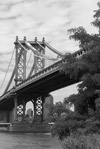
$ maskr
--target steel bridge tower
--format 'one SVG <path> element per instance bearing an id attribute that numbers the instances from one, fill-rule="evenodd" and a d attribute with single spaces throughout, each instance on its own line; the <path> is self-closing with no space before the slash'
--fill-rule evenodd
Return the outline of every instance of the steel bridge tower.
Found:
<path id="1" fill-rule="evenodd" d="M 16 53 L 15 60 L 15 86 L 16 86 L 20 83 L 24 81 L 26 78 L 26 62 L 27 52 L 29 49 L 25 43 L 26 41 L 26 37 L 24 37 L 23 41 L 19 41 L 17 36 L 16 39 L 16 40 L 14 44 L 15 44 Z M 34 105 L 34 117 L 35 121 L 37 121 L 41 122 L 43 119 L 43 105 L 44 99 L 43 101 L 44 97 L 43 96 L 39 96 L 39 98 L 37 94 L 37 96 L 36 99 L 32 99 L 32 101 Z M 43 58 L 39 56 L 34 54 L 34 61 L 33 66 L 30 72 L 28 77 L 30 77 L 33 71 L 35 72 L 33 73 L 37 73 L 45 68 L 45 59 L 43 59 Z M 17 96 L 15 99 L 15 110 L 16 108 L 15 116 L 17 120 L 19 116 L 20 117 L 23 117 L 24 120 L 25 112 L 25 103 L 26 105 L 24 98 L 21 103 L 19 102 L 18 101 Z M 43 55 L 45 54 L 45 49 L 44 38 L 43 38 L 41 43 L 40 41 L 38 45 L 37 43 L 37 39 L 36 36 L 34 41 L 28 41 L 28 43 L 30 43 L 33 49 L 34 47 L 36 50 L 35 52 L 40 54 Z"/>
<path id="2" fill-rule="evenodd" d="M 16 37 L 16 40 L 14 44 L 15 44 L 16 53 L 15 60 L 16 69 L 15 72 L 15 85 L 16 85 L 21 82 L 25 80 L 26 78 L 26 58 L 28 49 L 25 44 L 26 40 L 26 37 L 24 37 L 24 40 L 20 42 L 18 41 L 18 37 Z M 43 58 L 36 55 L 34 57 L 34 72 L 36 73 L 44 69 L 45 67 L 45 59 L 43 59 Z M 34 38 L 36 39 L 32 42 L 33 41 L 29 42 L 32 46 L 33 47 L 37 50 L 37 52 L 41 54 L 45 54 L 45 50 L 44 37 L 41 43 L 39 44 L 41 45 L 40 47 L 37 43 L 37 37 Z M 33 69 L 33 66 L 32 68 L 30 73 L 32 73 Z"/>

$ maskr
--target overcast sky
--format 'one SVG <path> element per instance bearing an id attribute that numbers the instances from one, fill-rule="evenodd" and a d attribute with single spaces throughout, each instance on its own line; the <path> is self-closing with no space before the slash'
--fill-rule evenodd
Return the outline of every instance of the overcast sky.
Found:
<path id="1" fill-rule="evenodd" d="M 26 36 L 28 41 L 29 40 L 34 40 L 35 35 L 40 41 L 44 36 L 47 42 L 48 42 L 54 47 L 58 50 L 62 52 L 68 52 L 68 51 L 72 52 L 78 49 L 78 44 L 73 41 L 68 40 L 68 35 L 67 31 L 68 29 L 76 27 L 81 26 L 85 27 L 87 31 L 91 33 L 96 31 L 96 29 L 89 23 L 93 21 L 93 11 L 98 8 L 97 5 L 98 0 L 0 0 L 0 82 L 1 84 L 8 66 L 9 61 L 11 56 L 11 54 L 14 48 L 14 43 L 13 45 L 16 36 L 19 36 L 19 39 L 23 39 L 24 36 Z M 62 99 L 67 96 L 73 92 L 76 92 L 76 88 L 72 86 L 65 90 L 56 92 L 53 94 L 55 97 L 55 101 Z M 12 72 L 14 65 L 13 67 L 13 63 L 11 68 L 9 72 L 11 72 Z M 8 81 L 11 74 L 9 73 L 7 77 Z"/>

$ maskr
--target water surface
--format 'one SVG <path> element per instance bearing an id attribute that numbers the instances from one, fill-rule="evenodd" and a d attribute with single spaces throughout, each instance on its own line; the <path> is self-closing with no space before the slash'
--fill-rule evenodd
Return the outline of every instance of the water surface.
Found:
<path id="1" fill-rule="evenodd" d="M 56 137 L 52 137 L 49 133 L 45 134 L 41 133 L 0 133 L 0 149 L 61 149 L 60 143 L 59 142 L 57 138 Z"/>

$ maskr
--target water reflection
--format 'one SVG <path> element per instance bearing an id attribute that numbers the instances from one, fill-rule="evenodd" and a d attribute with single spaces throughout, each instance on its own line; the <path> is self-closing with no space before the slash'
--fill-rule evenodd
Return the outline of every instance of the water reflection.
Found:
<path id="1" fill-rule="evenodd" d="M 0 149 L 61 149 L 61 147 L 57 138 L 53 137 L 49 134 L 36 133 L 32 134 L 34 133 L 22 133 L 24 134 L 15 133 L 17 134 L 13 133 L 0 133 Z"/>

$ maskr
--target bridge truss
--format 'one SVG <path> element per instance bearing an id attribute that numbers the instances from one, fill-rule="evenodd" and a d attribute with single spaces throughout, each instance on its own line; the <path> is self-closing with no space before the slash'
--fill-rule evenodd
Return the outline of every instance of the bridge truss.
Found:
<path id="1" fill-rule="evenodd" d="M 31 77 L 32 75 L 37 73 L 42 70 L 46 67 L 46 60 L 50 60 L 54 62 L 58 61 L 59 60 L 63 57 L 63 54 L 55 49 L 46 42 L 44 38 L 43 37 L 42 41 L 38 41 L 36 37 L 34 41 L 27 41 L 25 36 L 23 40 L 19 40 L 17 36 L 16 38 L 16 41 L 14 42 L 15 46 L 16 53 L 15 56 L 15 66 L 13 72 L 6 88 L 4 92 L 4 94 L 8 91 L 13 80 L 15 80 L 15 86 L 27 79 Z M 26 64 L 26 60 L 28 51 L 30 51 L 30 49 L 33 53 L 34 59 L 30 70 L 28 76 L 26 76 L 26 69 L 27 71 Z M 57 55 L 56 58 L 53 58 L 45 55 L 45 49 L 47 48 Z"/>

